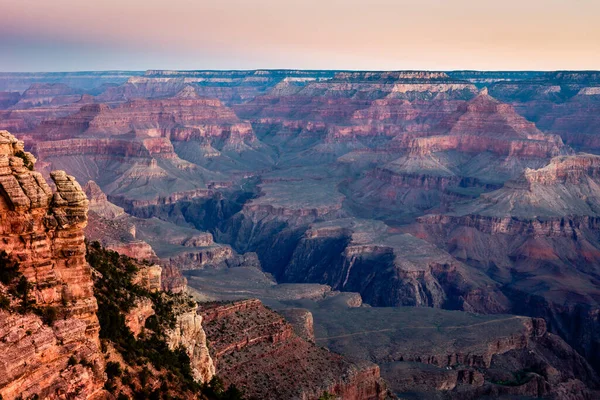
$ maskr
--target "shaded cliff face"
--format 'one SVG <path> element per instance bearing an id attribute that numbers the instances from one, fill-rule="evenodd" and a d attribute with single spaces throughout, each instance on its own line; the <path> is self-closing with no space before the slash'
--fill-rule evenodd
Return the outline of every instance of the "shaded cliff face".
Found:
<path id="1" fill-rule="evenodd" d="M 4 276 L 0 289 L 5 303 L 0 311 L 1 363 L 0 394 L 6 399 L 37 395 L 43 398 L 58 398 L 65 395 L 80 398 L 91 398 L 101 393 L 104 380 L 104 361 L 100 353 L 98 333 L 100 328 L 96 314 L 98 307 L 93 293 L 92 271 L 86 261 L 83 230 L 87 222 L 87 198 L 74 178 L 59 170 L 51 174 L 56 190 L 52 191 L 40 173 L 32 170 L 35 160 L 30 153 L 23 153 L 23 143 L 18 141 L 6 131 L 0 131 L 1 192 L 0 209 L 2 250 L 7 263 L 13 263 L 20 278 Z M 70 362 L 72 356 L 77 362 Z"/>
<path id="2" fill-rule="evenodd" d="M 98 241 L 105 247 L 132 258 L 160 263 L 163 267 L 164 290 L 179 293 L 185 290 L 185 280 L 179 271 L 209 268 L 222 268 L 253 265 L 258 262 L 250 255 L 239 255 L 229 246 L 215 242 L 211 233 L 153 218 L 149 219 L 134 217 L 109 201 L 107 197 L 95 182 L 89 181 L 84 189 L 90 201 L 89 221 L 85 230 L 86 238 L 90 241 Z"/>
<path id="3" fill-rule="evenodd" d="M 383 224 L 370 221 L 353 219 L 343 219 L 324 223 L 315 223 L 305 232 L 294 251 L 290 261 L 281 273 L 284 281 L 295 282 L 317 282 L 329 284 L 333 289 L 360 293 L 364 301 L 374 306 L 411 306 L 445 308 L 488 313 L 498 313 L 506 310 L 507 300 L 493 281 L 483 274 L 465 264 L 456 261 L 450 255 L 411 235 L 388 233 Z"/>
<path id="4" fill-rule="evenodd" d="M 537 170 L 526 170 L 520 178 L 506 183 L 503 188 L 481 196 L 476 200 L 457 206 L 449 214 L 421 216 L 411 232 L 446 249 L 457 258 L 487 270 L 488 274 L 503 285 L 503 290 L 512 301 L 512 312 L 547 318 L 551 331 L 558 333 L 597 366 L 597 338 L 586 333 L 595 330 L 598 323 L 598 303 L 597 268 L 599 257 L 597 203 L 598 157 L 590 154 L 555 158 L 548 166 Z M 557 274 L 563 278 L 556 280 Z"/>
<path id="5" fill-rule="evenodd" d="M 257 300 L 245 300 L 231 303 L 210 303 L 201 305 L 199 312 L 203 315 L 207 336 L 211 344 L 212 354 L 216 361 L 216 370 L 226 383 L 232 383 L 241 388 L 249 398 L 295 398 L 318 399 L 325 393 L 350 399 L 380 399 L 387 398 L 386 390 L 379 376 L 379 367 L 368 362 L 352 363 L 340 356 L 318 347 L 295 334 L 293 328 L 278 314 L 266 308 Z"/>

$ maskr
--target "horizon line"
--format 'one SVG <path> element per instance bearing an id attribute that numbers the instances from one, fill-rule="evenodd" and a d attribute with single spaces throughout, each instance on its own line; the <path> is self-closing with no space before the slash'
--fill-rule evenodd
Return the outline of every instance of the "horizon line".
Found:
<path id="1" fill-rule="evenodd" d="M 320 69 L 308 68 L 310 69 L 296 68 L 264 68 L 230 69 L 226 68 L 220 69 L 175 69 L 167 68 L 165 69 L 155 68 L 142 69 L 144 70 L 128 69 L 104 69 L 92 70 L 88 69 L 80 70 L 44 70 L 8 71 L 0 70 L 0 74 L 24 74 L 47 73 L 99 73 L 103 72 L 122 73 L 146 73 L 150 71 L 194 72 L 244 72 L 267 71 L 277 72 L 294 71 L 319 72 L 447 72 L 475 72 L 498 73 L 504 73 L 551 72 L 600 72 L 600 69 L 505 69 L 507 70 L 497 69 L 490 70 L 482 69 L 404 69 L 336 69 L 330 68 Z"/>

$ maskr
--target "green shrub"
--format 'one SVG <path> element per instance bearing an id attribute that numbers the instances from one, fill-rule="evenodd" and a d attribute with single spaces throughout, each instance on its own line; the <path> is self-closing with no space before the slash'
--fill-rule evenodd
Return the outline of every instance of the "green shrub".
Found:
<path id="1" fill-rule="evenodd" d="M 12 260 L 5 250 L 0 251 L 0 283 L 1 283 L 7 286 L 13 284 L 16 280 L 22 276 L 18 269 L 18 263 Z"/>
<path id="2" fill-rule="evenodd" d="M 0 294 L 0 309 L 8 310 L 10 306 L 10 299 L 6 296 L 2 294 Z"/>
<path id="3" fill-rule="evenodd" d="M 224 400 L 244 400 L 243 393 L 233 384 L 228 387 L 222 398 Z"/>
<path id="4" fill-rule="evenodd" d="M 110 393 L 114 393 L 116 389 L 116 386 L 112 381 L 108 380 L 104 385 L 104 389 Z"/>
<path id="5" fill-rule="evenodd" d="M 334 400 L 335 398 L 335 396 L 330 394 L 328 391 L 325 391 L 319 398 L 319 400 Z"/>
<path id="6" fill-rule="evenodd" d="M 36 301 L 30 298 L 30 292 L 32 287 L 25 276 L 21 275 L 15 286 L 13 290 L 14 295 L 20 298 L 21 302 L 19 310 L 21 313 L 25 313 L 31 311 L 32 307 Z"/>
<path id="7" fill-rule="evenodd" d="M 50 326 L 52 326 L 57 319 L 58 317 L 58 309 L 55 307 L 49 306 L 47 307 L 39 308 L 33 311 L 35 312 L 39 315 L 44 323 Z"/>
<path id="8" fill-rule="evenodd" d="M 160 391 L 167 393 L 170 386 L 184 393 L 202 395 L 209 400 L 243 400 L 243 394 L 234 386 L 225 390 L 218 379 L 211 385 L 201 386 L 194 381 L 189 357 L 184 347 L 171 350 L 166 343 L 166 331 L 176 326 L 177 316 L 175 310 L 178 305 L 189 306 L 189 298 L 180 294 L 169 294 L 162 292 L 152 293 L 132 282 L 139 265 L 137 261 L 101 247 L 98 241 L 87 245 L 87 262 L 100 273 L 95 276 L 94 293 L 98 302 L 98 317 L 100 324 L 100 337 L 102 342 L 111 342 L 113 346 L 121 355 L 126 364 L 133 366 L 143 366 L 137 376 L 142 386 L 139 390 L 126 369 L 122 369 L 120 364 L 108 362 L 106 366 L 106 374 L 112 382 L 119 376 L 122 384 L 131 387 L 134 399 L 151 399 L 160 397 Z M 125 316 L 139 298 L 151 299 L 155 314 L 147 319 L 145 323 L 146 333 L 136 338 L 125 324 Z M 161 388 L 151 391 L 145 387 L 152 374 L 147 367 L 150 363 L 165 379 Z"/>
<path id="9" fill-rule="evenodd" d="M 115 377 L 120 377 L 122 374 L 121 364 L 117 362 L 115 362 L 109 361 L 106 365 L 105 371 L 109 380 L 114 378 Z"/>

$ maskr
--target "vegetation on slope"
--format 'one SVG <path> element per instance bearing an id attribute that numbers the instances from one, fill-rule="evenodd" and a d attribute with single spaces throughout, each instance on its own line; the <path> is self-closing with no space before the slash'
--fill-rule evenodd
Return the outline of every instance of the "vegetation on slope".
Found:
<path id="1" fill-rule="evenodd" d="M 109 360 L 106 365 L 108 380 L 105 388 L 119 399 L 133 398 L 138 399 L 164 399 L 191 398 L 225 400 L 241 400 L 243 395 L 234 387 L 229 387 L 226 391 L 217 377 L 208 384 L 201 385 L 193 380 L 189 356 L 183 348 L 169 349 L 166 340 L 166 331 L 175 327 L 178 309 L 190 302 L 188 295 L 159 292 L 153 293 L 133 282 L 136 273 L 144 263 L 101 247 L 98 242 L 88 245 L 87 260 L 95 271 L 95 293 L 99 307 L 98 316 L 100 324 L 100 334 L 103 350 Z M 125 323 L 125 314 L 132 309 L 136 301 L 143 298 L 151 300 L 155 314 L 147 319 L 143 332 L 136 338 Z M 123 364 L 115 360 L 123 360 Z"/>

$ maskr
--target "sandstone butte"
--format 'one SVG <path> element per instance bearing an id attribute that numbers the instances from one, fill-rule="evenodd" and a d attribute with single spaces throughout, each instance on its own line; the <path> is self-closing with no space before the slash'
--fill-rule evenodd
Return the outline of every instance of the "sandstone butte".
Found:
<path id="1" fill-rule="evenodd" d="M 18 269 L 30 284 L 36 307 L 58 309 L 62 317 L 50 323 L 31 312 L 16 312 L 16 300 L 9 296 L 10 304 L 0 310 L 0 394 L 3 399 L 36 398 L 53 399 L 103 399 L 114 398 L 106 390 L 105 356 L 101 350 L 99 335 L 98 306 L 93 289 L 93 270 L 87 262 L 84 229 L 87 223 L 88 201 L 85 193 L 75 179 L 62 171 L 53 171 L 50 175 L 55 187 L 54 192 L 39 172 L 34 171 L 35 158 L 24 150 L 24 144 L 6 131 L 0 131 L 0 237 L 2 248 L 11 259 L 18 261 Z M 226 383 L 249 383 L 249 393 L 266 393 L 265 389 L 280 388 L 282 396 L 293 398 L 298 394 L 303 398 L 316 399 L 325 391 L 353 399 L 383 399 L 387 394 L 376 364 L 356 364 L 314 345 L 310 338 L 302 339 L 281 316 L 267 309 L 256 299 L 227 306 L 206 307 L 200 312 L 188 307 L 178 312 L 175 326 L 168 331 L 168 346 L 173 349 L 183 347 L 189 356 L 193 376 L 199 382 L 207 382 L 215 375 L 215 366 L 222 365 L 233 348 L 250 356 L 268 357 L 275 364 L 304 384 L 300 388 L 284 381 L 279 369 L 265 368 L 270 363 L 258 363 L 244 374 L 230 373 L 231 366 L 220 368 Z M 162 290 L 185 291 L 185 280 L 175 268 L 148 264 L 139 269 L 133 282 L 151 292 Z M 148 317 L 154 314 L 151 303 L 142 299 L 136 302 L 125 317 L 126 326 L 137 336 L 142 330 Z M 216 346 L 210 355 L 203 325 L 211 322 L 211 327 L 224 318 L 232 318 L 231 337 L 210 336 Z M 103 201 L 102 194 L 88 187 L 93 202 Z M 267 373 L 269 386 L 258 385 Z M 0 294 L 7 295 L 7 287 L 0 283 Z M 250 335 L 245 327 L 249 323 L 255 325 Z M 320 369 L 313 369 L 312 364 L 318 365 Z"/>
<path id="2" fill-rule="evenodd" d="M 51 327 L 43 323 L 39 317 L 31 313 L 23 315 L 0 309 L 0 394 L 6 399 L 36 395 L 57 398 L 61 395 L 79 393 L 81 397 L 100 398 L 104 381 L 104 360 L 100 351 L 99 324 L 96 315 L 97 303 L 93 293 L 92 272 L 86 261 L 83 229 L 87 221 L 87 198 L 76 181 L 61 171 L 54 171 L 51 176 L 57 190 L 53 192 L 40 173 L 28 169 L 24 164 L 32 164 L 36 161 L 31 154 L 23 152 L 24 144 L 4 130 L 0 134 L 0 211 L 0 232 L 3 250 L 20 262 L 19 269 L 34 287 L 33 294 L 38 305 L 60 307 L 65 302 L 69 305 L 67 317 L 58 321 Z M 67 366 L 70 356 L 87 359 L 86 366 L 79 364 Z"/>

